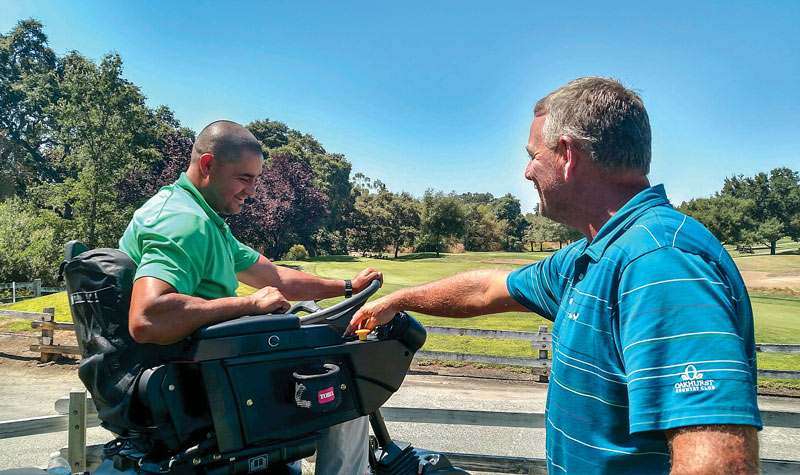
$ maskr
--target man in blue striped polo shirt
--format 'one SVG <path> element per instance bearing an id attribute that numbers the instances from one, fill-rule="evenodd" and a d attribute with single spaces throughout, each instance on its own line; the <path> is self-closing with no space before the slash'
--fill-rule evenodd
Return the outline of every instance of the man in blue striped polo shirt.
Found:
<path id="1" fill-rule="evenodd" d="M 752 312 L 747 292 L 737 268 L 718 240 L 697 222 L 671 208 L 662 185 L 651 186 L 648 180 L 651 137 L 648 116 L 640 97 L 613 79 L 590 77 L 574 80 L 537 102 L 527 150 L 530 158 L 525 175 L 538 189 L 542 215 L 580 230 L 586 237 L 542 261 L 512 272 L 487 269 L 475 270 L 416 287 L 403 289 L 369 304 L 353 317 L 351 326 L 384 324 L 402 309 L 454 318 L 528 309 L 553 321 L 553 363 L 546 410 L 548 472 L 554 473 L 757 473 L 760 417 L 756 401 L 756 367 Z"/>

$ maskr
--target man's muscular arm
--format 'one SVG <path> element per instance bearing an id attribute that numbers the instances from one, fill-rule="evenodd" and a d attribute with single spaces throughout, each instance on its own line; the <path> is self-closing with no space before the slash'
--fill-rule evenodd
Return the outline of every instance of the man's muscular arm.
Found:
<path id="1" fill-rule="evenodd" d="M 204 325 L 244 315 L 271 313 L 278 309 L 285 310 L 289 309 L 289 303 L 278 290 L 272 287 L 264 287 L 250 296 L 221 298 L 209 300 L 178 293 L 175 288 L 163 281 L 152 277 L 141 277 L 134 282 L 129 313 L 129 331 L 134 340 L 140 343 L 169 344 L 179 341 Z"/>
<path id="2" fill-rule="evenodd" d="M 664 431 L 670 443 L 672 459 L 672 474 L 759 474 L 759 448 L 756 427 L 741 425 L 702 425 L 683 427 Z"/>
<path id="3" fill-rule="evenodd" d="M 433 282 L 399 290 L 382 298 L 367 304 L 358 311 L 351 320 L 348 333 L 356 329 L 366 321 L 366 327 L 370 329 L 390 321 L 396 313 L 403 310 L 414 311 L 432 315 L 457 318 L 473 317 L 479 315 L 512 311 L 528 311 L 511 297 L 506 286 L 506 278 L 510 272 L 496 269 L 479 269 L 461 273 Z"/>
<path id="4" fill-rule="evenodd" d="M 345 292 L 345 285 L 343 280 L 334 280 L 324 279 L 289 268 L 275 265 L 261 254 L 258 259 L 253 265 L 237 274 L 237 279 L 246 284 L 258 288 L 268 286 L 277 287 L 288 300 L 312 300 L 343 296 Z M 352 280 L 353 292 L 358 293 L 367 287 L 371 281 L 377 279 L 382 282 L 382 273 L 367 267 Z"/>

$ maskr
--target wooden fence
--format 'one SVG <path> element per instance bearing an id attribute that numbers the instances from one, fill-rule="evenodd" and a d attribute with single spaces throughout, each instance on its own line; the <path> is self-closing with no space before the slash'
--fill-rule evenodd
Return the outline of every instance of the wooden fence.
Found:
<path id="1" fill-rule="evenodd" d="M 41 279 L 36 279 L 32 282 L 22 282 L 0 283 L 0 290 L 10 289 L 12 292 L 12 298 L 0 299 L 0 302 L 5 303 L 14 303 L 21 300 L 39 297 L 43 295 L 65 291 L 67 289 L 60 287 L 45 287 L 41 286 Z M 32 295 L 24 296 L 17 296 L 17 289 L 25 289 L 30 291 Z"/>
<path id="2" fill-rule="evenodd" d="M 56 330 L 66 330 L 74 333 L 74 324 L 71 322 L 58 322 L 54 321 L 55 309 L 51 307 L 43 308 L 43 312 L 29 312 L 5 310 L 0 309 L 0 317 L 31 320 L 31 327 L 40 329 L 39 343 L 31 345 L 30 350 L 33 352 L 40 353 L 40 362 L 46 362 L 51 361 L 63 355 L 81 355 L 80 349 L 76 346 L 70 345 L 57 344 L 54 339 Z"/>
<path id="3" fill-rule="evenodd" d="M 530 332 L 432 326 L 424 326 L 429 334 L 519 340 L 529 341 L 532 349 L 538 352 L 538 358 L 515 357 L 420 350 L 416 353 L 415 359 L 425 359 L 469 363 L 478 363 L 520 366 L 530 368 L 531 372 L 538 373 L 540 382 L 547 382 L 552 361 L 548 355 L 552 348 L 552 335 L 548 333 L 546 326 L 539 326 L 539 332 Z M 74 331 L 74 324 L 70 322 L 54 322 L 54 308 L 45 308 L 42 313 L 12 311 L 0 309 L 0 317 L 31 319 L 31 327 L 41 329 L 40 343 L 31 345 L 31 351 L 40 353 L 42 362 L 50 361 L 63 354 L 70 355 L 80 355 L 78 346 L 55 344 L 53 331 L 60 330 Z M 774 353 L 800 353 L 800 344 L 756 343 L 757 352 Z M 800 380 L 800 371 L 764 369 L 758 368 L 758 378 L 772 378 Z"/>
<path id="4" fill-rule="evenodd" d="M 62 452 L 69 462 L 73 472 L 81 472 L 95 468 L 100 459 L 102 445 L 86 447 L 86 429 L 100 425 L 92 398 L 87 396 L 85 388 L 71 390 L 69 397 L 63 397 L 55 402 L 56 415 L 0 422 L 0 439 L 66 431 L 68 443 Z M 385 421 L 390 422 L 466 425 L 543 429 L 545 425 L 544 413 L 504 412 L 450 409 L 409 408 L 405 407 L 383 407 L 381 412 Z M 454 464 L 466 470 L 509 473 L 547 474 L 545 459 L 534 458 L 458 453 L 445 453 Z M 781 411 L 761 411 L 763 426 L 800 429 L 800 413 Z M 762 474 L 800 473 L 800 461 L 761 459 Z"/>
<path id="5" fill-rule="evenodd" d="M 415 358 L 471 363 L 481 363 L 522 366 L 530 368 L 532 372 L 539 372 L 545 381 L 549 372 L 552 361 L 548 358 L 548 351 L 552 349 L 552 335 L 548 333 L 546 326 L 540 326 L 538 332 L 528 332 L 430 326 L 424 326 L 429 334 L 522 340 L 530 341 L 531 348 L 538 351 L 538 358 L 529 358 L 429 351 L 417 351 Z M 755 343 L 757 352 L 774 353 L 800 353 L 800 344 Z M 800 380 L 800 371 L 764 369 L 758 368 L 758 378 L 774 378 Z"/>

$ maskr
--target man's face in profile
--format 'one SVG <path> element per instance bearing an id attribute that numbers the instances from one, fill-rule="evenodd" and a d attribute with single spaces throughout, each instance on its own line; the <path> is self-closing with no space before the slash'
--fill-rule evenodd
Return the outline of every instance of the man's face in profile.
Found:
<path id="1" fill-rule="evenodd" d="M 542 129 L 546 119 L 546 114 L 535 117 L 531 125 L 529 139 L 526 149 L 530 159 L 525 171 L 525 178 L 533 182 L 539 195 L 540 209 L 541 215 L 551 219 L 558 220 L 563 214 L 563 207 L 569 205 L 565 201 L 563 194 L 564 179 L 562 174 L 560 174 L 562 161 L 559 156 L 545 145 L 542 135 Z"/>
<path id="2" fill-rule="evenodd" d="M 255 185 L 257 178 L 261 175 L 263 166 L 263 158 L 261 154 L 245 152 L 238 160 L 228 161 L 222 161 L 212 158 L 209 174 L 209 183 L 205 190 L 204 197 L 213 210 L 221 214 L 239 214 L 246 198 L 255 196 Z"/>

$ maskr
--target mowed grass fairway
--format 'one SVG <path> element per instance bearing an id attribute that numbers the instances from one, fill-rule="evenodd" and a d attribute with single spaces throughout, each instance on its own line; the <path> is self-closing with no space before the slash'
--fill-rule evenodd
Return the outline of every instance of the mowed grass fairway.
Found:
<path id="1" fill-rule="evenodd" d="M 442 254 L 439 258 L 427 253 L 401 256 L 397 259 L 378 259 L 338 256 L 315 258 L 305 261 L 286 261 L 277 263 L 326 278 L 339 279 L 353 278 L 362 268 L 371 267 L 384 272 L 384 285 L 376 295 L 381 296 L 397 289 L 438 279 L 466 270 L 486 267 L 513 270 L 531 262 L 546 258 L 552 252 L 534 252 L 518 253 L 488 252 L 484 253 Z M 762 343 L 800 343 L 800 298 L 770 294 L 760 289 L 751 295 L 755 319 L 755 341 Z M 523 341 L 430 335 L 425 346 L 427 350 L 537 358 L 538 351 L 533 350 Z M 432 325 L 525 331 L 537 331 L 540 324 L 552 329 L 552 323 L 532 313 L 513 312 L 465 319 L 453 319 L 414 314 L 423 324 Z M 749 270 L 764 272 L 769 274 L 794 272 L 800 269 L 800 256 L 794 255 L 736 257 L 736 263 Z M 5 308 L 40 312 L 44 307 L 56 307 L 56 320 L 69 321 L 70 317 L 65 292 L 10 305 Z M 800 354 L 759 353 L 759 366 L 763 368 L 800 370 Z M 4 322 L 5 331 L 31 330 L 28 322 Z M 252 293 L 254 289 L 242 285 L 238 291 L 242 295 Z M 320 302 L 323 307 L 341 300 L 341 298 Z M 800 381 L 781 384 L 800 388 Z"/>

